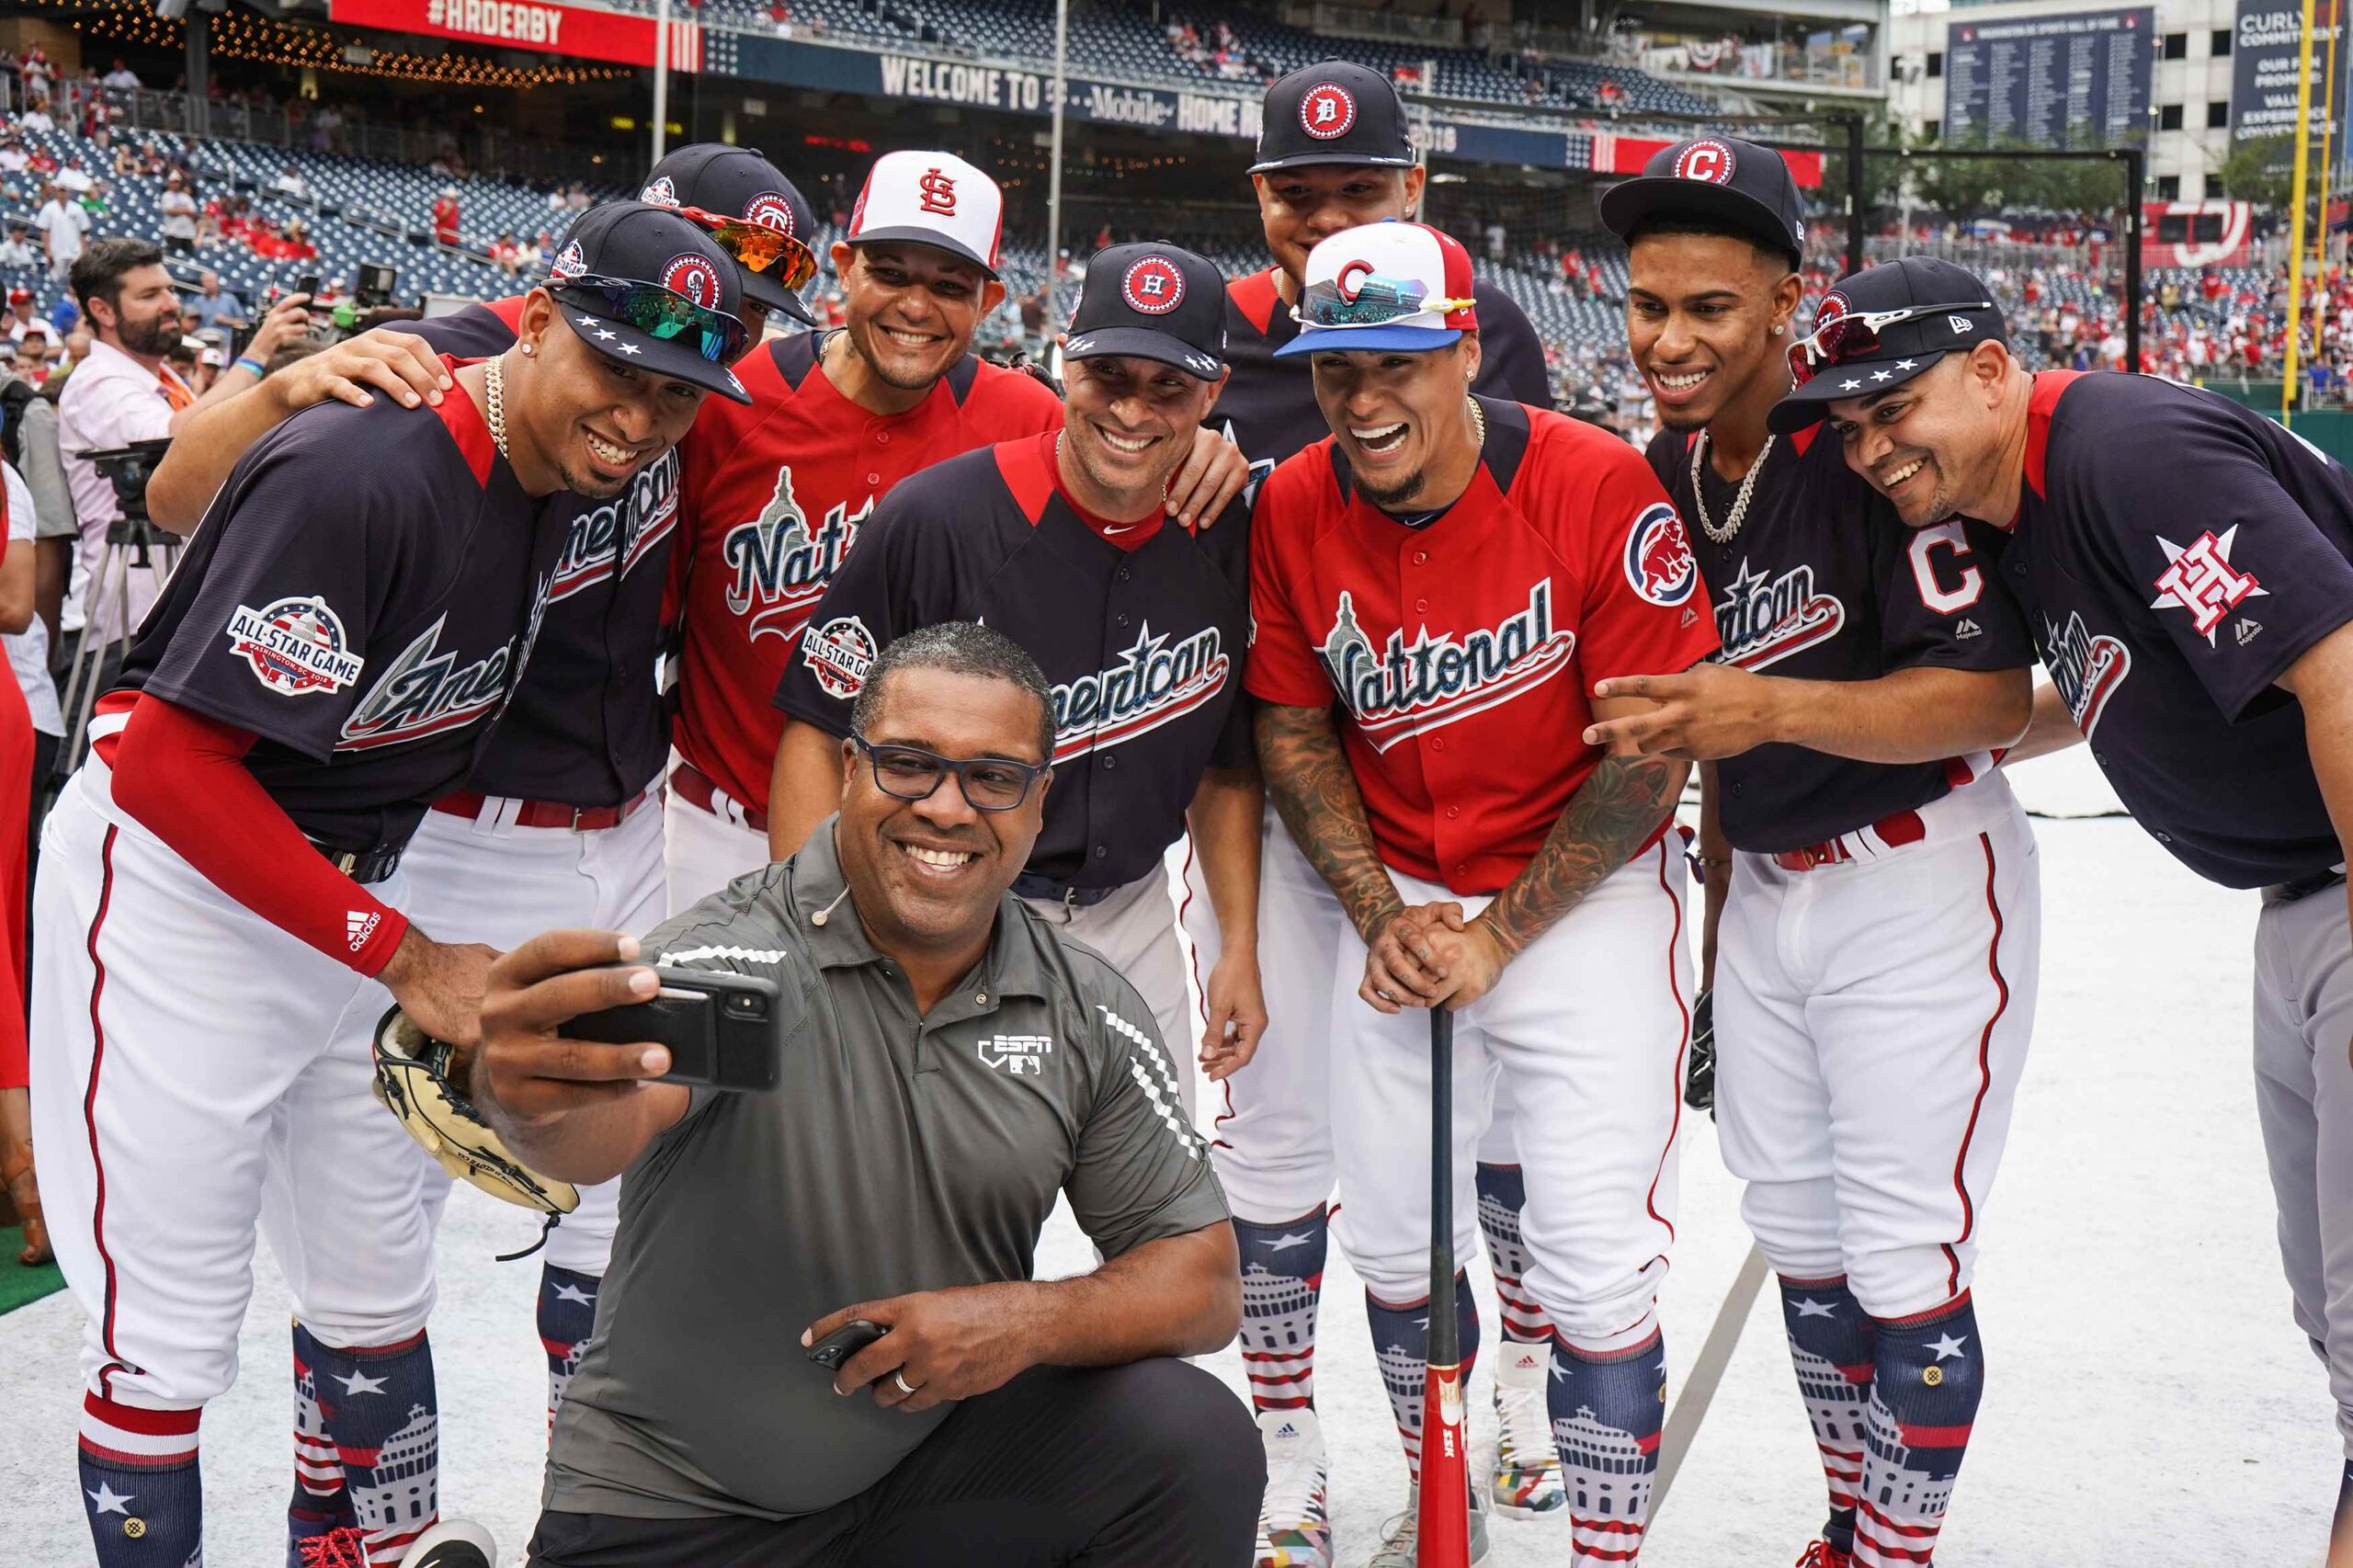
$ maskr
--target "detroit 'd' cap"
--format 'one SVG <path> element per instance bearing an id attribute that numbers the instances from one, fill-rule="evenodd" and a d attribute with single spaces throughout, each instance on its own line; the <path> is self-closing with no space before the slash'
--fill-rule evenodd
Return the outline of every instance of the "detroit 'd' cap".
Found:
<path id="1" fill-rule="evenodd" d="M 682 381 L 748 403 L 752 398 L 730 368 L 747 339 L 738 314 L 742 298 L 736 266 L 697 224 L 674 212 L 641 202 L 608 202 L 581 216 L 567 233 L 551 265 L 547 288 L 561 308 L 561 319 L 584 343 L 610 360 L 661 377 Z"/>
<path id="2" fill-rule="evenodd" d="M 1278 79 L 1266 92 L 1256 158 L 1248 172 L 1257 174 L 1288 167 L 1318 165 L 1349 165 L 1405 167 L 1415 162 L 1402 100 L 1391 79 L 1358 63 L 1334 59 L 1299 68 Z"/>
<path id="3" fill-rule="evenodd" d="M 939 248 L 979 266 L 994 279 L 997 275 L 1002 222 L 1002 195 L 995 182 L 981 169 L 949 153 L 903 151 L 884 154 L 873 165 L 853 211 L 847 239 L 853 245 L 887 241 L 917 243 Z"/>
<path id="4" fill-rule="evenodd" d="M 1081 294 L 1071 318 L 1063 350 L 1070 358 L 1134 356 L 1168 365 L 1206 381 L 1224 369 L 1224 279 L 1214 264 L 1195 253 L 1159 241 L 1111 246 L 1097 254 L 1088 263 Z"/>

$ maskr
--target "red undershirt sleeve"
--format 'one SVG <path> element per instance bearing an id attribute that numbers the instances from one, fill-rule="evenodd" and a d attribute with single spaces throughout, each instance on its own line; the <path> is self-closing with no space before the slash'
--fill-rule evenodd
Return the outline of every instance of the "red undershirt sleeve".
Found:
<path id="1" fill-rule="evenodd" d="M 226 894 L 251 911 L 361 974 L 373 977 L 389 962 L 409 922 L 329 863 L 243 764 L 256 736 L 148 694 L 140 697 L 112 749 L 113 797 L 118 805 Z"/>

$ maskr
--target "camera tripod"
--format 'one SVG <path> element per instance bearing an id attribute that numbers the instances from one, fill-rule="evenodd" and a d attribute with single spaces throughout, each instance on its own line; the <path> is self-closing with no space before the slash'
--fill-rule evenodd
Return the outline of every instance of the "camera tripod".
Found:
<path id="1" fill-rule="evenodd" d="M 64 710 L 71 720 L 67 743 L 60 751 L 50 788 L 57 789 L 79 763 L 87 746 L 89 720 L 100 688 L 108 652 L 127 649 L 134 626 L 131 614 L 132 572 L 148 572 L 158 597 L 177 563 L 183 541 L 153 523 L 142 500 L 125 501 L 125 514 L 109 524 L 105 552 L 85 587 L 85 623 L 64 696 Z"/>

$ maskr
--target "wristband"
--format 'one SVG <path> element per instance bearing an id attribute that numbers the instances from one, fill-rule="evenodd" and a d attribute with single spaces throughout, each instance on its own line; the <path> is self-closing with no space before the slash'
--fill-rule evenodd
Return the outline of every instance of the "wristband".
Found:
<path id="1" fill-rule="evenodd" d="M 233 361 L 233 368 L 248 369 L 258 380 L 266 378 L 267 372 L 265 366 L 249 356 L 240 356 Z"/>

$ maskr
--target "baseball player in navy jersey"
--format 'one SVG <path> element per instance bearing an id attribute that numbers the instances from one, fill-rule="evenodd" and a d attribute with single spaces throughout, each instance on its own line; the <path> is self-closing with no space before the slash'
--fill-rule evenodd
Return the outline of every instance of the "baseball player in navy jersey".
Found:
<path id="1" fill-rule="evenodd" d="M 1775 408 L 1775 426 L 1794 430 L 1826 415 L 1847 460 L 1916 531 L 1958 515 L 1988 521 L 2008 537 L 1995 578 L 2018 597 L 2052 678 L 2017 758 L 2083 740 L 2127 809 L 2188 869 L 2222 886 L 2263 890 L 2253 961 L 2256 1096 L 2297 1324 L 2325 1358 L 2348 1455 L 2353 1455 L 2353 953 L 2344 869 L 2353 801 L 2353 477 L 2282 426 L 2206 392 L 2141 376 L 2025 371 L 1980 280 L 1949 265 L 1908 257 L 1841 280 L 1837 317 L 1812 361 L 1813 376 Z M 2353 1461 L 2338 1495 L 2334 1562 L 2353 1562 Z"/>
<path id="2" fill-rule="evenodd" d="M 1247 676 L 1266 787 L 1291 836 L 1335 893 L 1354 929 L 1326 972 L 1339 1242 L 1366 1287 L 1375 1344 L 1411 1467 L 1418 1464 L 1430 1247 L 1429 1171 L 1409 1150 L 1431 1113 L 1427 1006 L 1455 1011 L 1455 1256 L 1473 1245 L 1472 1162 L 1495 1076 L 1509 1086 L 1522 1126 L 1552 1134 L 1520 1139 L 1527 1290 L 1546 1312 L 1553 1340 L 1540 1367 L 1577 1562 L 1631 1562 L 1640 1551 L 1662 1414 L 1665 1363 L 1654 1303 L 1671 1248 L 1689 991 L 1678 863 L 1665 843 L 1685 767 L 1579 742 L 1589 722 L 1648 708 L 1641 699 L 1587 699 L 1597 678 L 1693 664 L 1718 647 L 1679 519 L 1641 458 L 1610 435 L 1548 411 L 1469 394 L 1480 356 L 1469 256 L 1453 239 L 1419 224 L 1375 223 L 1332 235 L 1310 253 L 1299 340 L 1333 437 L 1277 467 L 1254 512 L 1252 603 L 1257 631 Z M 1411 1504 L 1371 1561 L 1389 1568 L 1415 1562 Z M 1467 1288 L 1460 1297 L 1465 1373 L 1479 1335 Z M 1473 1555 L 1485 1548 L 1485 1488 L 1478 1488 Z"/>
<path id="3" fill-rule="evenodd" d="M 1247 504 L 1231 506 L 1216 528 L 1199 531 L 1166 519 L 1164 494 L 1223 383 L 1222 279 L 1212 263 L 1174 245 L 1149 241 L 1097 253 L 1063 341 L 1069 391 L 1060 427 L 949 459 L 900 484 L 867 521 L 862 546 L 836 573 L 775 697 L 788 719 L 770 807 L 780 837 L 801 839 L 837 807 L 844 752 L 859 744 L 849 718 L 868 663 L 898 634 L 943 620 L 979 620 L 1013 637 L 1039 662 L 1052 687 L 1058 736 L 1043 833 L 1015 890 L 1062 932 L 1103 955 L 1145 997 L 1171 1057 L 1164 1085 L 1190 1131 L 1195 1097 L 1194 1051 L 1213 1080 L 1247 1062 L 1265 1022 L 1255 944 L 1260 797 L 1240 670 L 1249 640 Z M 1215 923 L 1228 938 L 1204 981 L 1205 1021 L 1188 1006 L 1185 955 L 1162 859 L 1189 826 Z"/>
<path id="4" fill-rule="evenodd" d="M 304 1388 L 342 1471 L 359 1542 L 381 1559 L 426 1551 L 437 1513 L 436 1403 L 426 1323 L 434 1296 L 422 1153 L 370 1098 L 369 1037 L 391 1000 L 442 1039 L 470 1041 L 489 949 L 437 939 L 412 916 L 404 848 L 430 804 L 470 777 L 526 665 L 569 534 L 570 514 L 541 504 L 559 490 L 614 500 L 687 429 L 707 389 L 742 395 L 724 361 L 742 347 L 733 263 L 686 219 L 632 203 L 585 215 L 567 236 L 562 276 L 524 301 L 512 349 L 488 359 L 442 362 L 453 384 L 437 403 L 321 403 L 270 431 L 236 464 L 93 723 L 93 751 L 51 814 L 35 913 L 49 931 L 35 978 L 36 1131 L 57 1158 L 47 1195 L 61 1258 L 87 1317 L 80 1482 L 102 1566 L 196 1562 L 202 1547 L 196 1433 L 203 1404 L 231 1382 L 256 1226 L 269 1238 L 294 1295 Z"/>
<path id="5" fill-rule="evenodd" d="M 1258 932 L 1271 1034 L 1253 1063 L 1224 1082 L 1212 1148 L 1249 1264 L 1244 1343 L 1254 1403 L 1269 1437 L 1269 1531 L 1296 1544 L 1261 1557 L 1266 1568 L 1323 1564 L 1322 1439 L 1314 1406 L 1314 1358 L 1320 1281 L 1328 1249 L 1327 1203 L 1334 1183 L 1326 1043 L 1330 1032 L 1321 979 L 1350 936 L 1347 916 L 1270 812 L 1264 820 Z M 1381 74 L 1331 59 L 1290 73 L 1268 88 L 1252 180 L 1272 266 L 1227 284 L 1224 313 L 1230 372 L 1211 424 L 1249 458 L 1255 477 L 1331 435 L 1305 365 L 1275 356 L 1301 332 L 1295 315 L 1307 254 L 1324 237 L 1359 224 L 1414 217 L 1426 187 L 1396 88 Z M 1480 1149 L 1477 1207 L 1497 1283 L 1498 1316 L 1506 1349 L 1497 1359 L 1497 1410 L 1502 1431 L 1491 1487 L 1495 1506 L 1512 1516 L 1556 1511 L 1563 1498 L 1541 1405 L 1549 1324 L 1520 1282 L 1527 1267 L 1517 1218 L 1524 1199 L 1506 1085 Z M 1473 281 L 1481 348 L 1474 392 L 1539 408 L 1550 403 L 1541 343 L 1518 304 L 1490 282 Z M 1204 887 L 1191 877 L 1186 924 L 1206 973 L 1217 962 L 1220 930 Z"/>
<path id="6" fill-rule="evenodd" d="M 1827 1484 L 1830 1519 L 1803 1561 L 1819 1568 L 1928 1562 L 1981 1395 L 1984 1358 L 1970 1289 L 1977 1240 L 2030 1033 L 2038 974 L 2039 879 L 2032 835 L 1988 752 L 2018 737 L 2028 713 L 2031 645 L 2015 607 L 1985 580 L 1992 568 L 1958 519 L 1909 536 L 1817 428 L 1775 436 L 1766 416 L 1793 381 L 1788 355 L 1805 217 L 1797 187 L 1778 153 L 1735 138 L 1710 135 L 1669 146 L 1600 199 L 1602 221 L 1629 244 L 1628 338 L 1665 425 L 1648 450 L 1652 466 L 1686 519 L 1723 648 L 1715 661 L 1685 673 L 1602 682 L 1602 693 L 1659 699 L 1657 711 L 1599 723 L 1592 738 L 1703 762 L 1700 858 L 1706 878 L 1701 976 L 1720 1040 L 1714 1099 L 1726 1164 L 1745 1184 L 1743 1210 L 1779 1282 L 1785 1330 Z"/>

